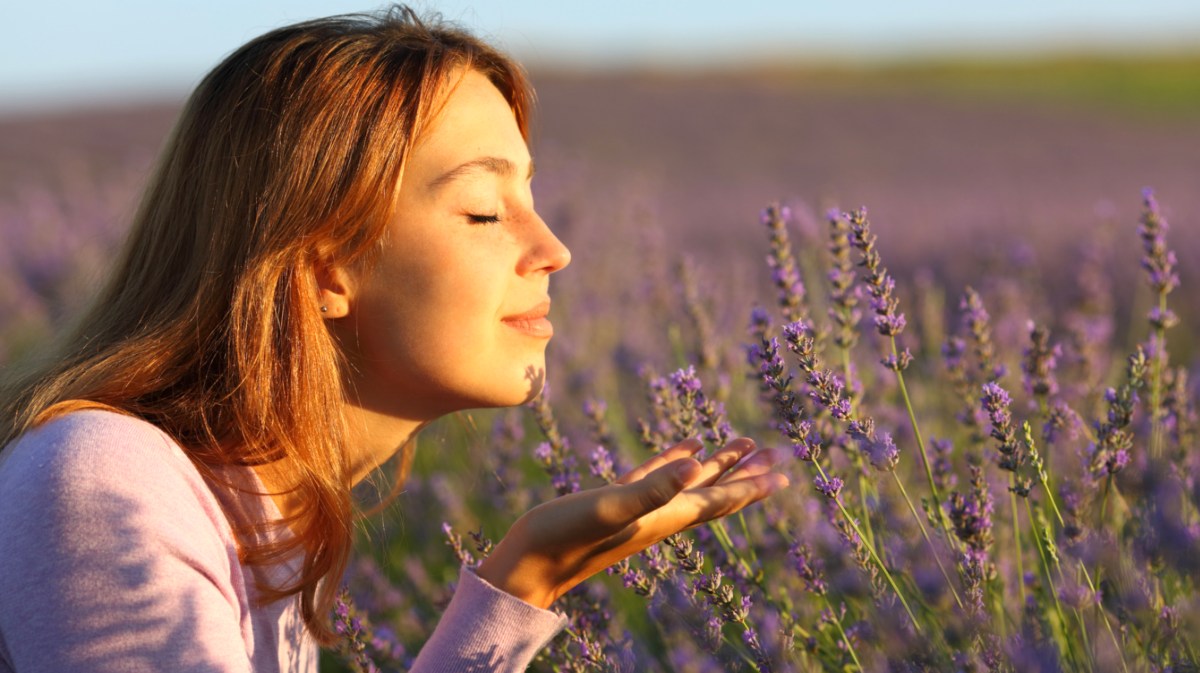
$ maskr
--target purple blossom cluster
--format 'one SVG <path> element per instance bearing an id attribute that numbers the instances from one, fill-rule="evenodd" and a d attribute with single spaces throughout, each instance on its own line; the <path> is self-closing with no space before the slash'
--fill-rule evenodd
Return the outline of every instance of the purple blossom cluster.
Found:
<path id="1" fill-rule="evenodd" d="M 882 336 L 892 337 L 899 335 L 904 329 L 907 323 L 905 316 L 898 311 L 899 300 L 895 295 L 895 280 L 883 266 L 876 244 L 876 237 L 870 230 L 870 225 L 867 219 L 867 209 L 864 207 L 843 216 L 849 221 L 853 237 L 853 246 L 859 250 L 862 260 L 860 264 L 866 272 L 864 282 L 871 296 L 870 307 L 875 314 L 874 325 Z"/>
<path id="2" fill-rule="evenodd" d="M 791 219 L 791 211 L 789 207 L 772 204 L 763 210 L 760 217 L 761 223 L 768 228 L 770 239 L 770 252 L 766 259 L 772 280 L 778 291 L 778 304 L 786 321 L 791 322 L 803 319 L 805 315 L 805 298 L 806 292 L 792 248 L 786 225 L 787 221 Z"/>

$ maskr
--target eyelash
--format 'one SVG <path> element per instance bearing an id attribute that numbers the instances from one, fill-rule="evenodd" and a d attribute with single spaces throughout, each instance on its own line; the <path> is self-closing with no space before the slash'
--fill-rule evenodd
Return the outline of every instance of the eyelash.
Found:
<path id="1" fill-rule="evenodd" d="M 468 218 L 472 224 L 495 224 L 500 221 L 500 217 L 496 215 L 468 214 Z"/>

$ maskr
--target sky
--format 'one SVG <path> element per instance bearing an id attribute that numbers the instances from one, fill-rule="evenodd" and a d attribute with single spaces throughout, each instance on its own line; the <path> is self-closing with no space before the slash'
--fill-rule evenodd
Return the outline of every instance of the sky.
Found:
<path id="1" fill-rule="evenodd" d="M 794 60 L 874 60 L 967 54 L 1018 56 L 1051 52 L 1091 51 L 1112 52 L 1200 49 L 1200 0 L 1012 0 L 978 3 L 955 0 L 642 0 L 414 0 L 415 9 L 436 11 L 500 45 L 531 67 L 612 68 L 690 68 L 786 58 Z M 222 57 L 246 41 L 272 28 L 312 17 L 379 8 L 378 0 L 122 0 L 114 4 L 87 0 L 0 0 L 0 23 L 5 29 L 0 45 L 0 112 L 71 105 L 83 102 L 182 97 Z"/>

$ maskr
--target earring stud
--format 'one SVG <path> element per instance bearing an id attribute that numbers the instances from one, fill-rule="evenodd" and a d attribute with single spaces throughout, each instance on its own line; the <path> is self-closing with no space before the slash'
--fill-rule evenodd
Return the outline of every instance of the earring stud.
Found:
<path id="1" fill-rule="evenodd" d="M 319 310 L 323 313 L 327 313 L 329 308 L 325 305 L 321 305 Z"/>

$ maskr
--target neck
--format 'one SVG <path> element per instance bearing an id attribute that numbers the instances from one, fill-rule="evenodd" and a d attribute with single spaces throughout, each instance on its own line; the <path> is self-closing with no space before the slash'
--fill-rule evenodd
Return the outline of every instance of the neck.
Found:
<path id="1" fill-rule="evenodd" d="M 390 459 L 424 427 L 431 421 L 401 418 L 347 402 L 345 412 L 347 423 L 348 465 L 352 486 L 357 484 L 369 474 Z"/>
<path id="2" fill-rule="evenodd" d="M 352 488 L 394 456 L 430 421 L 399 418 L 346 402 L 344 413 L 347 430 L 346 444 L 348 472 Z M 284 518 L 302 509 L 298 494 L 292 489 L 293 485 L 276 472 L 272 463 L 254 467 L 257 475 Z"/>

